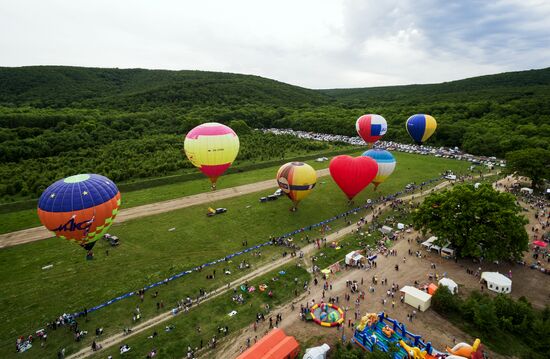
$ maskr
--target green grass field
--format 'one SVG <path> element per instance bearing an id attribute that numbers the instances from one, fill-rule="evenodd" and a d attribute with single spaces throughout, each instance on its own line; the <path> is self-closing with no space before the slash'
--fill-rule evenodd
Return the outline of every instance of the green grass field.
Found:
<path id="1" fill-rule="evenodd" d="M 275 320 L 276 311 L 266 314 L 265 304 L 269 304 L 270 308 L 274 308 L 294 298 L 294 293 L 296 289 L 299 296 L 303 291 L 303 283 L 310 280 L 311 275 L 304 269 L 295 265 L 287 265 L 249 282 L 249 284 L 257 288 L 261 284 L 266 284 L 275 295 L 271 298 L 264 292 L 257 291 L 251 294 L 242 294 L 246 302 L 241 305 L 232 301 L 233 291 L 227 293 L 195 308 L 186 313 L 178 315 L 168 322 L 155 326 L 154 328 L 125 341 L 134 351 L 129 357 L 145 357 L 148 352 L 156 348 L 160 357 L 173 358 L 184 358 L 188 346 L 200 348 L 200 341 L 202 338 L 205 347 L 214 334 L 219 339 L 223 340 L 223 334 L 218 334 L 217 330 L 218 326 L 228 326 L 230 334 L 254 322 L 257 312 L 264 313 L 267 322 L 272 315 Z M 95 354 L 92 358 L 104 358 L 108 355 L 119 356 L 119 348 L 116 346 L 104 352 Z M 175 326 L 174 330 L 168 333 L 164 330 L 167 324 Z M 147 339 L 155 330 L 159 335 L 154 339 Z M 238 311 L 235 316 L 229 318 L 228 313 L 234 310 Z M 202 329 L 200 335 L 196 329 L 197 325 Z M 278 273 L 282 270 L 286 271 L 285 276 Z M 258 339 L 264 334 L 257 331 Z M 241 338 L 242 344 L 245 345 L 245 339 Z M 235 337 L 226 339 L 233 341 Z M 296 283 L 295 278 L 299 279 Z"/>
<path id="2" fill-rule="evenodd" d="M 210 191 L 210 182 L 207 177 L 196 180 L 185 181 L 122 193 L 122 208 L 128 208 L 172 199 Z M 218 181 L 218 189 L 223 189 L 270 179 L 274 179 L 280 165 L 255 170 L 229 174 L 221 177 Z M 38 226 L 41 225 L 36 213 L 36 209 L 27 209 L 13 212 L 0 213 L 0 234 Z M 312 159 L 304 162 L 306 162 L 316 169 L 328 168 L 328 162 L 316 162 Z M 357 156 L 365 151 L 359 150 L 350 155 Z M 319 156 L 324 155 L 321 152 Z"/>
<path id="3" fill-rule="evenodd" d="M 216 207 L 228 207 L 228 213 L 210 218 L 205 217 L 206 205 L 192 207 L 114 225 L 111 232 L 121 237 L 121 247 L 110 250 L 109 257 L 104 254 L 106 243 L 99 243 L 94 261 L 84 261 L 84 251 L 74 244 L 57 239 L 46 240 L 0 250 L 0 271 L 4 288 L 0 302 L 0 318 L 5 324 L 0 330 L 1 345 L 0 357 L 15 356 L 13 343 L 18 335 L 30 333 L 63 312 L 74 312 L 94 305 L 181 271 L 240 250 L 242 241 L 247 239 L 249 246 L 265 242 L 270 235 L 280 235 L 331 217 L 348 209 L 346 198 L 329 177 L 323 177 L 309 197 L 302 202 L 297 213 L 289 212 L 291 202 L 285 198 L 269 203 L 259 203 L 258 198 L 265 193 L 255 193 L 210 204 Z M 396 153 L 398 165 L 392 177 L 375 193 L 370 186 L 356 198 L 356 203 L 400 190 L 409 182 L 418 182 L 438 176 L 444 170 L 451 169 L 463 173 L 469 165 L 465 162 L 415 155 Z M 104 326 L 107 334 L 118 332 L 126 325 L 130 325 L 137 300 L 132 298 L 117 303 L 90 315 L 90 323 L 82 323 L 83 329 L 93 332 L 96 326 Z M 161 299 L 168 305 L 188 294 L 196 294 L 199 288 L 212 289 L 238 277 L 233 267 L 233 278 L 219 278 L 215 281 L 205 281 L 206 270 L 174 281 L 160 289 Z M 82 344 L 73 342 L 71 336 L 63 328 L 50 334 L 48 348 L 43 351 L 33 348 L 26 354 L 31 357 L 43 357 L 45 350 L 51 357 L 63 345 L 71 353 L 82 345 L 88 345 L 90 338 Z M 265 247 L 264 254 L 260 259 L 249 254 L 242 257 L 252 261 L 267 261 L 273 256 L 280 256 L 281 248 Z M 156 305 L 151 301 L 142 310 L 144 320 L 156 314 Z M 343 220 L 332 224 L 333 229 L 344 226 Z M 47 264 L 55 265 L 50 271 L 40 269 Z M 242 258 L 237 257 L 231 265 L 235 266 Z M 219 274 L 224 266 L 220 264 L 216 267 Z"/>

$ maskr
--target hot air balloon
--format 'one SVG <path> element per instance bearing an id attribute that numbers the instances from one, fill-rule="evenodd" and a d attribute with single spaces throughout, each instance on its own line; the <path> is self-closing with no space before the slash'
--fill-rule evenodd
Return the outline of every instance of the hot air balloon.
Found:
<path id="1" fill-rule="evenodd" d="M 222 175 L 231 165 L 238 153 L 239 149 L 239 140 L 237 135 L 230 127 L 217 123 L 204 123 L 192 129 L 186 136 L 184 143 L 184 149 L 187 156 L 193 165 L 199 168 L 204 174 L 210 178 L 212 185 L 212 189 L 215 190 L 218 177 Z"/>
<path id="2" fill-rule="evenodd" d="M 346 155 L 341 155 L 333 158 L 329 165 L 329 172 L 336 183 L 346 195 L 350 201 L 367 186 L 370 184 L 377 174 L 378 168 L 376 161 L 369 157 L 363 157 L 363 156 L 354 158 Z"/>
<path id="3" fill-rule="evenodd" d="M 62 179 L 49 186 L 42 194 L 38 203 L 38 215 L 42 224 L 49 230 L 54 232 L 57 237 L 77 243 L 87 250 L 91 250 L 97 240 L 105 234 L 114 221 L 121 203 L 121 195 L 115 183 L 106 177 L 96 174 L 79 174 Z"/>
<path id="4" fill-rule="evenodd" d="M 316 172 L 310 165 L 300 162 L 288 162 L 279 168 L 276 178 L 278 184 L 281 189 L 293 203 L 292 211 L 297 210 L 297 206 L 300 201 L 309 195 L 311 191 L 315 186 L 317 178 Z"/>
<path id="5" fill-rule="evenodd" d="M 371 148 L 373 143 L 377 141 L 386 133 L 387 129 L 387 122 L 382 116 L 374 114 L 369 114 L 361 116 L 357 119 L 356 124 L 356 131 Z"/>
<path id="6" fill-rule="evenodd" d="M 371 181 L 377 189 L 378 185 L 382 183 L 392 174 L 394 170 L 396 165 L 396 161 L 393 155 L 389 151 L 381 149 L 372 149 L 363 153 L 362 156 L 367 156 L 373 159 L 377 162 L 378 166 L 378 171 L 376 177 Z"/>
<path id="7" fill-rule="evenodd" d="M 406 128 L 409 134 L 414 141 L 419 145 L 426 141 L 435 131 L 437 126 L 437 122 L 432 116 L 423 114 L 415 114 L 409 118 L 406 122 Z"/>

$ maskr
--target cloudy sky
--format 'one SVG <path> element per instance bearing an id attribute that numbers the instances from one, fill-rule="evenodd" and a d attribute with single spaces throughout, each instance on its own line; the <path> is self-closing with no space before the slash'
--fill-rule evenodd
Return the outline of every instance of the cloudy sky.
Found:
<path id="1" fill-rule="evenodd" d="M 486 74 L 550 66 L 550 0 L 279 0 L 273 1 L 251 0 L 58 0 L 0 0 L 0 66 L 51 65 L 65 65 L 126 68 L 193 69 L 254 74 L 310 88 L 358 87 L 439 82 Z"/>

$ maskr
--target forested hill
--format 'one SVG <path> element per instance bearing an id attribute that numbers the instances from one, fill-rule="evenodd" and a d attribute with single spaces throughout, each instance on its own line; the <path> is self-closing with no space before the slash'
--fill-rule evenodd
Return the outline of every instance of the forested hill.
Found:
<path id="1" fill-rule="evenodd" d="M 344 102 L 366 103 L 399 102 L 434 102 L 444 101 L 461 102 L 487 100 L 498 100 L 505 101 L 518 96 L 548 95 L 550 88 L 550 67 L 544 69 L 505 73 L 475 77 L 461 80 L 436 84 L 431 84 L 396 86 L 319 90 L 321 92 Z"/>
<path id="2" fill-rule="evenodd" d="M 241 148 L 236 164 L 262 161 L 319 150 L 321 143 L 311 143 L 292 138 L 276 138 L 256 132 L 250 133 L 250 128 L 283 128 L 355 136 L 355 120 L 365 113 L 377 113 L 385 117 L 388 123 L 388 131 L 384 139 L 407 143 L 412 142 L 404 127 L 406 119 L 414 113 L 429 113 L 437 119 L 437 130 L 427 144 L 434 146 L 458 146 L 471 154 L 504 157 L 508 152 L 527 148 L 550 148 L 550 69 L 499 74 L 439 84 L 333 90 L 311 90 L 256 76 L 198 71 L 174 71 L 131 69 L 111 69 L 47 66 L 0 68 L 0 202 L 38 196 L 47 185 L 56 179 L 76 173 L 86 172 L 101 173 L 118 182 L 174 174 L 191 165 L 182 154 L 184 135 L 193 127 L 204 122 L 220 122 L 232 126 L 241 137 Z M 322 150 L 332 150 L 328 144 L 322 144 Z"/>
<path id="3" fill-rule="evenodd" d="M 6 105 L 61 108 L 66 107 L 88 108 L 95 107 L 105 107 L 134 110 L 170 106 L 188 107 L 198 105 L 226 105 L 259 104 L 281 106 L 295 106 L 324 104 L 330 101 L 330 97 L 319 92 L 256 76 L 216 72 L 151 70 L 141 69 L 116 69 L 52 66 L 33 66 L 13 68 L 0 67 L 0 105 Z"/>

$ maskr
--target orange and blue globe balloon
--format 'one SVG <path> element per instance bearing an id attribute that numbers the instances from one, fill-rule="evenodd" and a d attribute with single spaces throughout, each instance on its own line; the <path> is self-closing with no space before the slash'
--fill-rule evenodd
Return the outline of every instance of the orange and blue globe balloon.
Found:
<path id="1" fill-rule="evenodd" d="M 202 124 L 192 129 L 186 136 L 184 143 L 184 150 L 191 163 L 207 176 L 210 178 L 214 190 L 218 176 L 221 176 L 231 165 L 236 158 L 239 151 L 239 139 L 236 133 L 229 127 L 222 124 L 212 122 Z"/>
<path id="2" fill-rule="evenodd" d="M 406 128 L 408 132 L 411 137 L 417 144 L 421 144 L 426 141 L 432 136 L 435 131 L 437 126 L 437 122 L 432 116 L 424 114 L 415 114 L 409 118 L 406 122 Z"/>
<path id="3" fill-rule="evenodd" d="M 121 195 L 115 183 L 106 177 L 96 174 L 79 174 L 62 179 L 49 186 L 42 194 L 38 203 L 38 215 L 42 224 L 60 238 L 75 242 L 88 250 L 92 248 L 96 241 L 104 235 L 112 224 L 118 212 L 121 202 Z"/>

